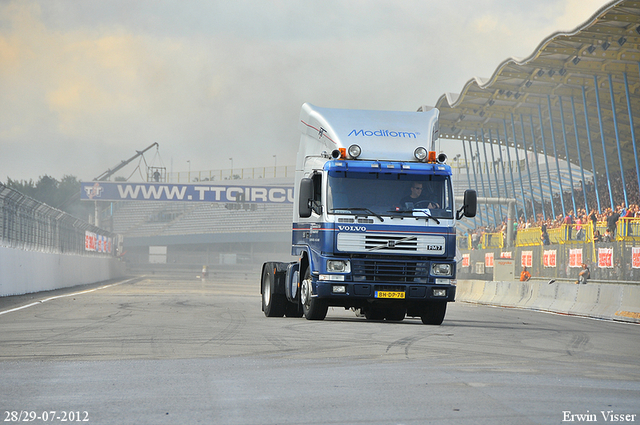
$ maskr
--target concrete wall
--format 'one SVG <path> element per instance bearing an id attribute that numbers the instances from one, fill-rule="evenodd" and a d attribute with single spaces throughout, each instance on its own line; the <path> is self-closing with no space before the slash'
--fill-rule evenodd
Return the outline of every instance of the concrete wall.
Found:
<path id="1" fill-rule="evenodd" d="M 556 282 L 549 284 L 547 280 L 533 280 L 525 282 L 515 281 L 506 281 L 502 282 L 475 280 L 458 280 L 455 300 L 460 301 L 499 306 L 528 309 L 596 318 L 640 323 L 640 285 L 590 283 L 581 286 L 571 282 Z"/>
<path id="2" fill-rule="evenodd" d="M 85 256 L 45 253 L 0 247 L 0 296 L 15 295 L 44 291 L 109 280 L 115 278 L 124 276 L 125 272 L 124 264 L 112 257 Z"/>

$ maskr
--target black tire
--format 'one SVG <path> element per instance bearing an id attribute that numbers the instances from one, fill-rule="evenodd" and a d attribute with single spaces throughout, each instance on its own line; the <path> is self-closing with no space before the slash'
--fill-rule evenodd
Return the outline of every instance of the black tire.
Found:
<path id="1" fill-rule="evenodd" d="M 365 310 L 364 314 L 367 320 L 375 321 L 379 321 L 384 320 L 385 316 L 385 313 L 383 309 L 378 308 L 370 306 Z"/>
<path id="2" fill-rule="evenodd" d="M 421 318 L 423 324 L 432 325 L 439 325 L 443 322 L 446 312 L 447 303 L 442 301 L 433 301 L 425 304 L 422 309 Z"/>
<path id="3" fill-rule="evenodd" d="M 299 318 L 303 316 L 303 310 L 301 305 L 299 301 L 296 303 L 287 302 L 286 308 L 285 311 L 285 317 Z"/>
<path id="4" fill-rule="evenodd" d="M 285 295 L 275 293 L 275 278 L 273 265 L 268 263 L 263 267 L 262 282 L 261 281 L 262 289 L 262 309 L 266 317 L 283 317 L 286 311 L 287 303 Z"/>
<path id="5" fill-rule="evenodd" d="M 304 275 L 300 290 L 300 296 L 303 313 L 307 320 L 324 320 L 328 310 L 328 306 L 327 302 L 316 297 L 312 297 L 311 284 L 311 278 L 309 268 L 307 268 Z"/>
<path id="6" fill-rule="evenodd" d="M 406 313 L 406 307 L 391 307 L 393 308 L 388 308 L 385 315 L 385 319 L 388 321 L 397 321 L 395 322 L 403 321 L 405 317 Z"/>

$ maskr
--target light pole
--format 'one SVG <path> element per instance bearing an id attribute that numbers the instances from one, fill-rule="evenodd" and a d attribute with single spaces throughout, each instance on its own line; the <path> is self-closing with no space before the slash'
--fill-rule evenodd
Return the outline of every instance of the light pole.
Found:
<path id="1" fill-rule="evenodd" d="M 277 155 L 273 155 L 274 161 L 274 178 L 276 177 L 277 169 Z"/>
<path id="2" fill-rule="evenodd" d="M 187 160 L 188 166 L 188 180 L 189 184 L 191 182 L 190 177 L 190 160 Z"/>
<path id="3" fill-rule="evenodd" d="M 232 162 L 231 163 L 230 180 L 233 179 L 233 158 L 231 157 L 228 159 Z"/>

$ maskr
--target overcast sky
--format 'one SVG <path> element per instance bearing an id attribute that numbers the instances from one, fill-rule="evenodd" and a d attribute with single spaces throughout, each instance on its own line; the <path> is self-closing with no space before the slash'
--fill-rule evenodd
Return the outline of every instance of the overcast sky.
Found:
<path id="1" fill-rule="evenodd" d="M 600 0 L 383 0 L 165 0 L 0 0 L 0 181 L 38 179 L 44 173 L 58 179 L 69 174 L 88 181 L 156 141 L 161 147 L 144 155 L 148 163 L 174 172 L 230 168 L 232 156 L 234 168 L 273 166 L 275 154 L 278 165 L 294 165 L 298 141 L 298 116 L 304 101 L 326 107 L 415 111 L 421 104 L 433 105 L 444 92 L 458 93 L 471 77 L 490 77 L 501 62 L 510 57 L 528 57 L 552 32 L 575 29 L 607 2 Z M 117 175 L 128 176 L 135 167 L 130 166 Z"/>

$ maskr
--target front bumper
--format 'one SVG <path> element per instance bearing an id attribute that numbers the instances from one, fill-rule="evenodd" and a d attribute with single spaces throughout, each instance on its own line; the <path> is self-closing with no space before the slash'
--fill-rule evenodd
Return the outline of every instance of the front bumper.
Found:
<path id="1" fill-rule="evenodd" d="M 327 282 L 315 281 L 316 294 L 319 298 L 346 299 L 374 300 L 379 301 L 444 301 L 451 302 L 455 300 L 456 286 L 452 285 L 438 284 L 428 284 L 424 285 L 389 283 L 364 283 L 342 282 Z M 404 294 L 402 298 L 383 298 L 379 296 L 389 292 L 397 294 L 400 293 Z M 334 287 L 344 287 L 344 291 L 337 292 Z"/>

